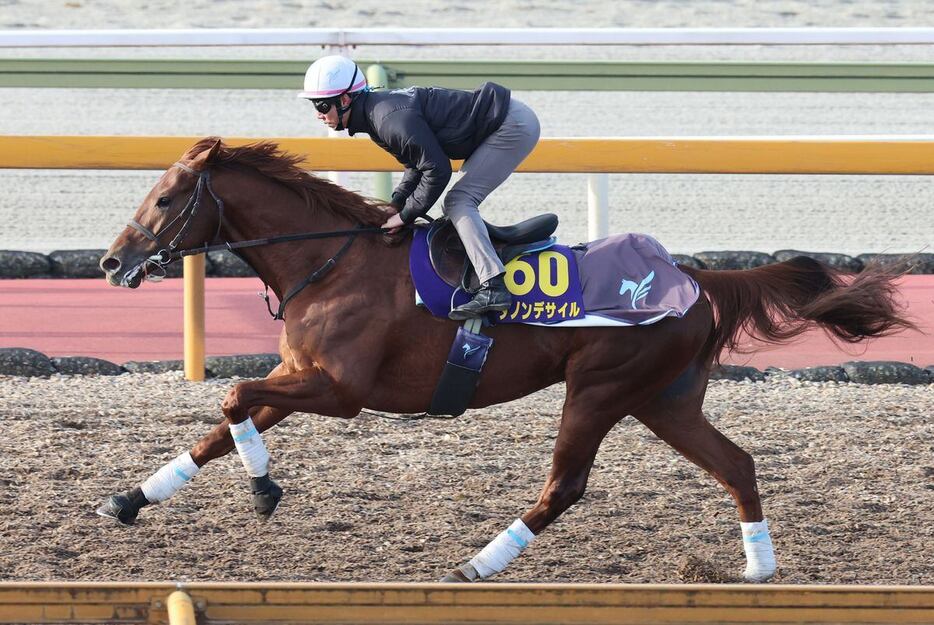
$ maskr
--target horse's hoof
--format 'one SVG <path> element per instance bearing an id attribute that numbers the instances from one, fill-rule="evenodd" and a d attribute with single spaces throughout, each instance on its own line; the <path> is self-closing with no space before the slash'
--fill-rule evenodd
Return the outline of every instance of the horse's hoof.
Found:
<path id="1" fill-rule="evenodd" d="M 267 475 L 256 478 L 251 478 L 251 486 L 253 498 L 254 511 L 263 522 L 269 520 L 278 507 L 283 494 L 282 489 Z"/>
<path id="2" fill-rule="evenodd" d="M 459 570 L 455 570 L 442 578 L 439 582 L 446 583 L 471 583 Z"/>
<path id="3" fill-rule="evenodd" d="M 744 573 L 743 578 L 747 583 L 764 583 L 769 581 L 775 576 L 775 569 L 768 571 L 751 571 L 747 569 Z"/>
<path id="4" fill-rule="evenodd" d="M 113 495 L 100 507 L 95 512 L 102 517 L 112 518 L 124 525 L 132 525 L 135 523 L 139 510 L 148 503 L 140 490 L 137 488 L 127 492 Z"/>
<path id="5" fill-rule="evenodd" d="M 456 569 L 455 569 L 440 580 L 443 583 L 470 583 L 478 579 L 479 575 L 474 567 L 470 564 L 466 564 Z"/>

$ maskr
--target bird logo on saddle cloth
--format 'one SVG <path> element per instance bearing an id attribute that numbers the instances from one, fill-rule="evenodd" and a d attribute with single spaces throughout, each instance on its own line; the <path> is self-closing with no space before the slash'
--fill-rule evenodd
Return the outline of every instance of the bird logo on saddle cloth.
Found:
<path id="1" fill-rule="evenodd" d="M 653 238 L 640 234 L 619 235 L 571 247 L 558 245 L 553 235 L 559 222 L 555 214 L 540 215 L 515 225 L 500 227 L 486 223 L 479 214 L 479 204 L 517 168 L 538 142 L 540 127 L 535 113 L 503 86 L 486 81 L 475 92 L 426 86 L 374 92 L 355 63 L 343 55 L 324 56 L 309 67 L 300 97 L 313 101 L 317 118 L 332 129 L 366 134 L 406 167 L 401 181 L 392 193 L 391 205 L 398 211 L 382 225 L 394 232 L 426 215 L 443 193 L 452 176 L 451 159 L 463 159 L 462 175 L 443 198 L 442 216 L 428 226 L 416 225 L 409 263 L 416 290 L 416 302 L 436 316 L 467 322 L 459 330 L 447 364 L 480 370 L 493 340 L 481 334 L 482 325 L 517 323 L 556 326 L 622 326 L 651 324 L 668 316 L 682 317 L 699 296 L 698 285 L 678 269 L 668 252 Z"/>

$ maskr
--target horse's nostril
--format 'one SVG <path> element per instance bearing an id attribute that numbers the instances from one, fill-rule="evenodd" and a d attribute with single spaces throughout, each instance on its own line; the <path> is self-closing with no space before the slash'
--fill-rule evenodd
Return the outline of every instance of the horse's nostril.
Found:
<path id="1" fill-rule="evenodd" d="M 121 264 L 120 260 L 115 257 L 111 256 L 102 260 L 100 264 L 101 268 L 106 272 L 115 272 L 120 268 Z"/>

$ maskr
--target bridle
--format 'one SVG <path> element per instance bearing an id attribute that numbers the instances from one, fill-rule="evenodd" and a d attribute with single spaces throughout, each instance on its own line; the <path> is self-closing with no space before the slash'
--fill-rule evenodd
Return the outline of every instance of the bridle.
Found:
<path id="1" fill-rule="evenodd" d="M 390 230 L 379 227 L 365 227 L 359 224 L 353 229 L 323 232 L 303 233 L 213 245 L 207 244 L 197 248 L 177 249 L 191 227 L 193 219 L 198 214 L 205 188 L 210 194 L 218 209 L 218 225 L 212 240 L 218 240 L 224 219 L 224 202 L 214 191 L 211 185 L 211 176 L 209 167 L 199 172 L 179 161 L 172 165 L 198 177 L 197 183 L 184 209 L 158 232 L 154 232 L 132 218 L 127 224 L 160 247 L 160 238 L 177 222 L 184 219 L 178 232 L 166 247 L 161 247 L 158 252 L 145 260 L 147 279 L 154 281 L 162 280 L 166 274 L 168 265 L 184 257 L 216 251 L 228 250 L 247 262 L 236 250 L 246 248 L 294 241 L 347 236 L 347 240 L 341 248 L 319 268 L 312 272 L 301 282 L 295 286 L 282 298 L 277 312 L 273 313 L 268 294 L 269 286 L 263 279 L 264 291 L 258 294 L 265 300 L 268 309 L 274 320 L 283 320 L 285 305 L 305 287 L 324 278 L 348 249 L 359 233 L 384 233 Z M 150 273 L 150 268 L 161 273 L 157 274 Z"/>
<path id="2" fill-rule="evenodd" d="M 145 263 L 155 269 L 161 271 L 161 275 L 150 274 L 147 266 L 147 275 L 154 281 L 158 281 L 166 276 L 166 267 L 172 262 L 182 256 L 177 253 L 179 245 L 191 227 L 193 220 L 199 211 L 204 190 L 208 190 L 218 209 L 218 222 L 216 231 L 212 240 L 216 240 L 219 236 L 224 217 L 224 203 L 213 190 L 210 179 L 210 168 L 199 172 L 180 162 L 175 162 L 171 167 L 177 167 L 197 177 L 197 183 L 184 209 L 173 219 L 156 233 L 134 219 L 129 220 L 128 224 L 148 239 L 160 246 L 160 238 L 178 221 L 184 219 L 178 232 L 166 247 L 159 248 L 157 253 L 147 258 Z"/>

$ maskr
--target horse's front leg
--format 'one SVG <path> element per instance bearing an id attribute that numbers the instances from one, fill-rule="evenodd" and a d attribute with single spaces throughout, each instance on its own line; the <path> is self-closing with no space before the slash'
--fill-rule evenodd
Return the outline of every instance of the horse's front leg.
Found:
<path id="1" fill-rule="evenodd" d="M 125 524 L 133 524 L 140 510 L 147 505 L 164 501 L 173 495 L 187 483 L 210 461 L 226 455 L 236 447 L 229 431 L 228 423 L 225 419 L 195 444 L 189 452 L 184 452 L 161 468 L 146 480 L 130 490 L 113 495 L 96 511 L 102 516 L 114 518 Z M 271 428 L 289 415 L 290 411 L 281 410 L 264 406 L 255 408 L 251 413 L 257 430 L 261 432 Z"/>
<path id="2" fill-rule="evenodd" d="M 227 418 L 228 435 L 236 449 L 251 481 L 254 510 L 261 519 L 268 520 L 276 510 L 282 497 L 282 490 L 271 478 L 268 471 L 269 455 L 261 436 L 263 425 L 250 415 L 256 406 L 268 407 L 288 414 L 297 410 L 347 418 L 355 416 L 363 405 L 355 401 L 350 401 L 327 374 L 323 370 L 316 368 L 264 380 L 247 382 L 235 385 L 222 403 L 222 410 Z"/>
<path id="3" fill-rule="evenodd" d="M 133 524 L 141 508 L 149 504 L 165 501 L 195 476 L 207 462 L 227 454 L 237 446 L 230 432 L 229 411 L 242 423 L 247 419 L 257 434 L 254 441 L 246 441 L 251 449 L 250 461 L 252 468 L 258 466 L 257 451 L 262 443 L 259 434 L 280 422 L 298 407 L 316 412 L 314 398 L 330 388 L 330 377 L 317 381 L 318 376 L 308 376 L 307 372 L 281 375 L 284 367 L 280 365 L 264 380 L 241 383 L 235 386 L 224 401 L 226 419 L 205 436 L 188 452 L 184 452 L 165 465 L 141 484 L 131 490 L 113 495 L 97 512 L 101 515 L 114 518 L 125 524 Z M 263 471 L 253 482 L 255 506 L 261 517 L 268 518 L 276 508 L 282 492 L 268 477 L 268 471 Z M 323 402 L 321 412 L 328 406 L 328 402 Z M 268 397 L 269 401 L 258 400 Z"/>

